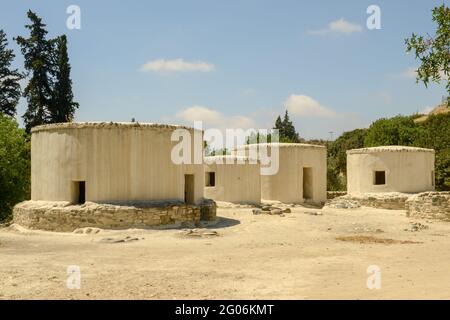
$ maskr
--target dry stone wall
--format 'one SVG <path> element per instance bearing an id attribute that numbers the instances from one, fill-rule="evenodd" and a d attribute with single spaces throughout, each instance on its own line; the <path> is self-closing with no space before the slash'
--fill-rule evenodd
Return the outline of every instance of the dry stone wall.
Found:
<path id="1" fill-rule="evenodd" d="M 406 201 L 405 205 L 408 217 L 423 218 L 439 219 L 441 220 L 450 221 L 450 192 L 426 192 L 418 194 L 412 196 Z"/>
<path id="2" fill-rule="evenodd" d="M 101 204 L 90 202 L 80 205 L 72 205 L 66 202 L 25 201 L 16 205 L 13 212 L 14 222 L 26 228 L 52 231 L 71 232 L 78 228 L 91 227 L 95 227 L 111 229 L 140 228 L 189 222 L 198 223 L 202 220 L 214 220 L 216 216 L 216 207 L 213 201 L 209 200 L 198 206 L 181 203 L 164 203 L 148 205 L 141 204 L 136 205 Z"/>
<path id="3" fill-rule="evenodd" d="M 387 193 L 378 193 L 348 194 L 343 196 L 337 197 L 328 201 L 326 205 L 331 208 L 356 208 L 360 206 L 364 206 L 382 209 L 402 210 L 405 209 L 405 202 L 411 194 L 391 192 Z"/>
<path id="4" fill-rule="evenodd" d="M 327 199 L 329 200 L 334 199 L 334 198 L 343 196 L 347 194 L 347 191 L 327 191 Z"/>

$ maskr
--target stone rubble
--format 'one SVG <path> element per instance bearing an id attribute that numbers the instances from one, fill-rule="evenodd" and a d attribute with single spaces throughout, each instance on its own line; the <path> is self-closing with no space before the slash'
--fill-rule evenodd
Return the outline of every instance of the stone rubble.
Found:
<path id="1" fill-rule="evenodd" d="M 419 222 L 411 222 L 411 227 L 409 228 L 404 229 L 404 231 L 413 232 L 417 232 L 422 230 L 426 230 L 429 229 L 429 226 L 421 223 Z"/>
<path id="2" fill-rule="evenodd" d="M 262 214 L 275 215 L 284 216 L 284 213 L 291 213 L 291 209 L 289 208 L 283 208 L 275 207 L 271 205 L 264 205 L 259 208 L 252 209 L 253 214 L 256 215 Z"/>

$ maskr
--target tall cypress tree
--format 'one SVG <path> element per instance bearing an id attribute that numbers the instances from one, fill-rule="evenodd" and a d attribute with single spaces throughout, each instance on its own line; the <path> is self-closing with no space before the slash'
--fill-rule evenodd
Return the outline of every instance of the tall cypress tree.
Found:
<path id="1" fill-rule="evenodd" d="M 42 23 L 42 19 L 29 9 L 27 15 L 31 22 L 26 28 L 30 30 L 30 34 L 29 38 L 17 37 L 16 40 L 20 47 L 25 60 L 25 68 L 31 75 L 30 81 L 24 91 L 23 95 L 27 98 L 28 104 L 27 109 L 23 117 L 27 133 L 34 126 L 51 122 L 52 85 L 53 86 L 51 75 L 52 71 L 52 53 L 53 41 L 46 39 L 47 32 L 45 29 L 46 25 Z"/>
<path id="2" fill-rule="evenodd" d="M 53 93 L 53 98 L 51 110 L 51 123 L 60 122 L 69 122 L 73 120 L 74 114 L 79 105 L 73 101 L 72 84 L 70 77 L 71 68 L 69 62 L 67 50 L 67 39 L 64 34 L 56 39 L 55 43 L 54 66 L 55 83 Z"/>
<path id="3" fill-rule="evenodd" d="M 282 121 L 280 116 L 278 116 L 275 122 L 275 124 L 274 129 L 278 129 L 279 131 L 279 136 L 283 136 L 284 134 L 284 130 Z"/>
<path id="4" fill-rule="evenodd" d="M 293 142 L 295 143 L 299 141 L 299 136 L 295 129 L 295 128 L 292 122 L 289 117 L 288 112 L 286 109 L 285 114 L 282 123 L 283 132 L 283 136 L 287 141 L 288 142 Z M 280 135 L 280 140 L 281 138 L 281 133 Z"/>
<path id="5" fill-rule="evenodd" d="M 16 107 L 21 95 L 21 90 L 19 82 L 24 76 L 15 69 L 11 69 L 10 66 L 15 56 L 12 49 L 7 49 L 8 43 L 5 32 L 0 28 L 0 113 L 13 117 L 16 115 Z"/>

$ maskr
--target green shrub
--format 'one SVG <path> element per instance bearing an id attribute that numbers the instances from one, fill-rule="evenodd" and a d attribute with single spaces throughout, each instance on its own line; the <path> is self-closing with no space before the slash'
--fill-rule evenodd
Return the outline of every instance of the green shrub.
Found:
<path id="1" fill-rule="evenodd" d="M 17 123 L 13 118 L 4 115 L 0 113 L 0 221 L 5 221 L 11 218 L 12 209 L 15 204 L 28 198 L 30 193 L 30 144 L 24 129 L 20 129 Z"/>

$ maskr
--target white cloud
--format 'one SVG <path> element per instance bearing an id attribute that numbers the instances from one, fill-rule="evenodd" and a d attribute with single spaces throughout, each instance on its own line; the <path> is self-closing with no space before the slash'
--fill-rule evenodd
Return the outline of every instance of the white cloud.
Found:
<path id="1" fill-rule="evenodd" d="M 178 58 L 180 59 L 165 60 L 167 59 L 159 59 L 150 61 L 141 66 L 140 71 L 167 72 L 190 72 L 194 71 L 203 72 L 210 72 L 215 70 L 215 66 L 209 63 L 201 61 L 189 62 L 182 60 L 184 59 Z"/>
<path id="2" fill-rule="evenodd" d="M 326 117 L 324 118 L 334 117 L 337 115 L 334 111 L 321 105 L 318 101 L 308 96 L 304 95 L 298 95 L 292 94 L 286 99 L 285 104 L 286 109 L 293 115 L 303 117 Z"/>
<path id="3" fill-rule="evenodd" d="M 349 22 L 343 18 L 336 20 L 329 23 L 326 28 L 318 30 L 313 30 L 308 32 L 309 34 L 314 35 L 323 35 L 327 34 L 332 33 L 351 34 L 357 32 L 361 32 L 363 29 L 361 25 L 354 23 Z"/>
<path id="4" fill-rule="evenodd" d="M 243 129 L 242 133 L 239 137 L 243 142 L 245 140 L 247 129 L 257 129 L 259 128 L 253 119 L 242 115 L 235 115 L 231 116 L 225 115 L 218 111 L 208 107 L 195 105 L 184 109 L 175 114 L 175 121 L 189 126 L 193 126 L 195 121 L 202 121 L 202 129 L 218 129 L 223 135 L 223 141 L 219 140 L 211 139 L 211 136 L 205 134 L 205 139 L 209 140 L 209 144 L 216 149 L 220 149 L 225 146 L 228 148 L 232 147 L 234 143 L 233 141 L 226 141 L 226 129 Z"/>
<path id="5" fill-rule="evenodd" d="M 195 105 L 184 109 L 175 114 L 177 119 L 189 124 L 192 125 L 194 121 L 202 121 L 204 127 L 211 127 L 220 129 L 233 128 L 240 128 L 245 129 L 252 128 L 256 128 L 256 124 L 251 118 L 241 115 L 227 116 L 218 111 L 208 107 Z"/>

